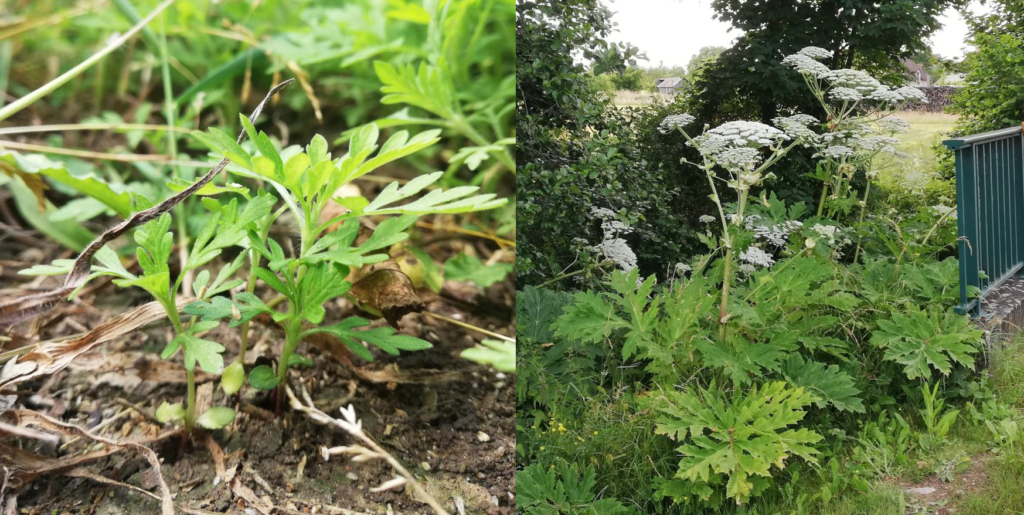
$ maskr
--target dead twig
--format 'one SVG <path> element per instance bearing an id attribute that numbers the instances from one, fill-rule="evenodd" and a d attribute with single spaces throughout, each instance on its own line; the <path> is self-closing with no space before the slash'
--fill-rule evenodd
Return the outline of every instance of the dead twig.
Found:
<path id="1" fill-rule="evenodd" d="M 332 454 L 355 454 L 354 460 L 361 461 L 373 459 L 383 459 L 400 475 L 370 490 L 376 492 L 397 488 L 408 484 L 416 493 L 423 500 L 439 515 L 449 515 L 442 505 L 424 489 L 410 472 L 393 456 L 366 434 L 362 429 L 362 423 L 356 416 L 354 408 L 351 404 L 346 408 L 340 409 L 343 419 L 335 419 L 315 407 L 304 387 L 301 391 L 306 404 L 298 399 L 287 384 L 285 390 L 293 409 L 304 412 L 315 422 L 338 426 L 367 446 L 344 446 L 332 448 L 323 447 L 321 451 L 324 459 L 328 460 Z"/>

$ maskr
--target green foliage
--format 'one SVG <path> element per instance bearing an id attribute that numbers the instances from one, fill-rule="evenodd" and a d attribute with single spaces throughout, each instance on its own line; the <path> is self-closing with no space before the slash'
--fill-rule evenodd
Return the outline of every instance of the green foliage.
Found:
<path id="1" fill-rule="evenodd" d="M 929 311 L 913 308 L 905 312 L 892 311 L 890 320 L 881 319 L 877 322 L 879 328 L 872 333 L 871 343 L 885 350 L 884 359 L 896 362 L 903 366 L 903 371 L 909 379 L 930 378 L 932 367 L 947 376 L 952 369 L 951 361 L 972 369 L 974 365 L 973 354 L 977 353 L 983 332 L 974 328 L 967 318 L 945 310 L 933 308 Z"/>
<path id="2" fill-rule="evenodd" d="M 792 354 L 782 366 L 782 372 L 790 385 L 804 388 L 820 399 L 816 402 L 820 408 L 827 402 L 841 411 L 850 411 L 864 414 L 865 410 L 862 400 L 857 396 L 862 392 L 854 386 L 854 382 L 850 375 L 840 370 L 837 365 L 828 365 L 818 362 L 807 363 L 799 354 Z"/>
<path id="3" fill-rule="evenodd" d="M 685 444 L 678 449 L 683 456 L 676 478 L 693 482 L 693 494 L 704 501 L 711 498 L 713 491 L 710 485 L 714 475 L 727 477 L 726 496 L 741 505 L 766 487 L 771 467 L 782 468 L 786 459 L 796 455 L 814 464 L 819 452 L 812 446 L 823 438 L 808 428 L 788 429 L 802 420 L 806 413 L 805 408 L 814 402 L 814 396 L 800 388 L 788 388 L 784 382 L 772 382 L 752 389 L 745 394 L 727 396 L 719 392 L 713 383 L 708 390 L 669 391 L 653 401 L 653 406 L 662 413 L 657 431 Z"/>
<path id="4" fill-rule="evenodd" d="M 974 134 L 1016 125 L 1024 118 L 1024 101 L 1019 92 L 1024 83 L 1024 77 L 1019 70 L 1024 58 L 1024 19 L 1020 6 L 1016 2 L 1001 0 L 993 3 L 992 13 L 968 19 L 971 31 L 968 42 L 978 49 L 965 55 L 963 66 L 966 72 L 964 84 L 953 97 L 950 109 L 960 115 L 957 125 L 957 132 L 961 134 Z"/>
<path id="5" fill-rule="evenodd" d="M 931 388 L 926 384 L 921 387 L 921 391 L 923 399 L 923 408 L 919 410 L 926 430 L 919 438 L 919 444 L 924 451 L 931 451 L 943 442 L 961 410 L 955 409 L 944 410 L 945 401 L 938 397 L 938 390 L 940 385 L 937 383 Z"/>
<path id="6" fill-rule="evenodd" d="M 481 340 L 481 344 L 467 349 L 460 354 L 463 359 L 467 359 L 477 363 L 490 365 L 500 372 L 510 372 L 514 373 L 516 370 L 516 346 L 515 342 L 492 340 Z"/>
<path id="7" fill-rule="evenodd" d="M 503 263 L 485 264 L 478 258 L 464 254 L 459 254 L 446 261 L 444 265 L 444 276 L 446 280 L 465 281 L 470 281 L 481 287 L 486 288 L 502 280 L 512 269 L 514 265 L 510 263 Z"/>
<path id="8" fill-rule="evenodd" d="M 581 476 L 575 465 L 560 460 L 555 468 L 546 469 L 538 465 L 531 465 L 517 472 L 517 508 L 525 514 L 535 515 L 623 515 L 631 513 L 631 511 L 614 499 L 597 499 L 597 494 L 594 490 L 596 484 L 594 467 L 586 467 Z"/>

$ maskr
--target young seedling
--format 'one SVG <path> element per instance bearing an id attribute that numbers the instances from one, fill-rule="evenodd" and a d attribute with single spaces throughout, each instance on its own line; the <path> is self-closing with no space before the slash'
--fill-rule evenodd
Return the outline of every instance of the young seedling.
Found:
<path id="1" fill-rule="evenodd" d="M 492 194 L 474 195 L 478 188 L 469 186 L 445 190 L 436 189 L 406 204 L 397 204 L 416 196 L 442 177 L 443 171 L 417 177 L 401 187 L 397 182 L 390 184 L 372 201 L 363 197 L 334 198 L 334 194 L 346 184 L 382 166 L 437 143 L 439 131 L 427 131 L 412 137 L 405 130 L 396 133 L 378 147 L 379 129 L 371 123 L 355 131 L 346 154 L 333 160 L 324 137 L 316 135 L 305 149 L 288 149 L 280 154 L 265 133 L 256 131 L 247 118 L 241 120 L 259 155 L 250 154 L 227 135 L 214 129 L 197 137 L 216 152 L 233 161 L 229 172 L 265 182 L 277 192 L 296 223 L 300 240 L 298 253 L 287 257 L 283 247 L 265 230 L 283 210 L 267 215 L 260 230 L 248 230 L 248 240 L 252 253 L 250 274 L 283 296 L 287 304 L 284 311 L 274 310 L 252 294 L 253 280 L 247 292 L 236 295 L 233 301 L 221 296 L 187 305 L 184 312 L 201 316 L 204 324 L 231 317 L 231 326 L 240 326 L 260 314 L 267 313 L 285 329 L 285 340 L 276 371 L 264 364 L 251 370 L 248 380 L 253 387 L 267 390 L 284 387 L 290 365 L 306 361 L 294 354 L 298 344 L 304 337 L 317 333 L 330 333 L 338 338 L 357 355 L 369 361 L 373 356 L 364 344 L 374 345 L 388 353 L 429 348 L 430 343 L 415 337 L 396 334 L 392 327 L 367 328 L 371 321 L 354 315 L 332 325 L 321 325 L 325 316 L 324 303 L 350 292 L 350 271 L 387 260 L 387 249 L 409 237 L 406 232 L 420 215 L 477 211 L 494 208 L 506 203 Z M 363 217 L 385 217 L 367 237 L 357 244 Z M 324 209 L 333 201 L 347 208 L 350 212 L 327 220 L 320 219 Z M 284 395 L 277 391 L 278 413 Z M 335 231 L 328 229 L 340 223 Z"/>
<path id="2" fill-rule="evenodd" d="M 172 282 L 169 264 L 174 238 L 171 229 L 171 215 L 166 213 L 138 228 L 133 236 L 138 246 L 136 254 L 142 274 L 132 274 L 121 263 L 115 252 L 105 247 L 95 254 L 99 264 L 92 267 L 91 277 L 114 276 L 114 283 L 121 287 L 137 287 L 146 291 L 163 306 L 175 334 L 160 356 L 167 360 L 182 349 L 187 376 L 187 396 L 184 404 L 163 402 L 156 414 L 160 422 L 183 421 L 186 431 L 190 432 L 196 424 L 209 429 L 217 429 L 231 422 L 235 411 L 226 407 L 214 407 L 197 417 L 195 411 L 195 368 L 197 364 L 208 373 L 220 375 L 224 367 L 221 353 L 226 349 L 218 343 L 202 338 L 202 334 L 218 326 L 216 322 L 181 323 L 176 299 L 183 280 L 189 272 L 198 270 L 221 254 L 224 249 L 245 242 L 247 230 L 254 226 L 256 220 L 267 216 L 277 200 L 272 195 L 263 193 L 248 201 L 244 209 L 240 210 L 236 199 L 223 204 L 211 199 L 204 199 L 203 203 L 213 214 L 195 240 L 187 259 Z M 199 271 L 192 286 L 199 299 L 205 299 L 241 285 L 241 281 L 231 278 L 243 265 L 243 254 L 220 270 L 211 283 L 209 270 Z M 57 275 L 69 273 L 73 260 L 59 260 L 50 265 L 40 265 L 22 272 L 28 275 Z M 213 186 L 200 190 L 200 194 L 211 194 Z M 148 204 L 144 197 L 138 196 L 138 203 Z M 140 210 L 150 205 L 139 205 Z"/>

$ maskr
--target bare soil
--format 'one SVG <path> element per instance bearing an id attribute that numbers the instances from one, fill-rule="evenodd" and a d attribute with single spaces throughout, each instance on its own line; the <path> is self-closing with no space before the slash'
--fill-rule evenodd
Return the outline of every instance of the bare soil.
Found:
<path id="1" fill-rule="evenodd" d="M 307 342 L 297 352 L 314 359 L 313 367 L 291 367 L 291 388 L 306 388 L 318 408 L 336 417 L 343 406 L 353 403 L 367 433 L 416 475 L 425 488 L 454 513 L 514 514 L 515 508 L 514 378 L 459 358 L 459 353 L 479 341 L 483 336 L 424 314 L 413 313 L 400 320 L 401 332 L 431 341 L 433 349 L 394 356 L 376 352 L 374 363 L 355 362 L 359 374 L 323 348 Z M 231 426 L 208 435 L 197 433 L 186 446 L 176 435 L 154 447 L 162 462 L 161 472 L 178 506 L 200 513 L 431 513 L 409 488 L 376 492 L 369 490 L 396 476 L 384 461 L 355 463 L 342 456 L 322 457 L 320 448 L 356 444 L 343 430 L 314 423 L 303 414 L 286 409 L 282 417 L 274 417 L 271 395 L 246 386 L 239 397 L 225 398 L 213 377 L 200 374 L 199 404 L 235 406 L 238 416 Z M 152 437 L 165 430 L 152 415 L 162 401 L 180 402 L 186 390 L 180 358 L 164 361 L 158 355 L 170 335 L 168 326 L 155 325 L 93 350 L 56 375 L 19 385 L 18 404 L 120 441 Z M 145 460 L 121 451 L 73 472 L 39 477 L 17 491 L 17 514 L 159 514 L 160 502 L 120 485 L 101 482 L 104 477 L 159 494 L 156 480 Z M 68 304 L 61 305 L 0 344 L 0 352 L 36 341 L 82 332 L 147 300 L 107 284 Z M 484 291 L 470 284 L 447 282 L 440 295 L 420 292 L 427 310 L 505 335 L 514 335 L 514 280 L 512 276 Z M 7 436 L 0 442 L 62 460 L 96 449 L 98 445 L 82 441 L 53 445 Z M 267 326 L 253 325 L 246 370 L 278 354 L 284 338 Z M 7 250 L 0 277 L 0 285 L 15 288 L 13 272 L 49 252 L 29 248 L 12 256 Z M 224 325 L 206 336 L 227 346 L 224 362 L 231 363 L 238 351 L 238 331 Z M 360 312 L 346 300 L 329 304 L 327 323 Z"/>

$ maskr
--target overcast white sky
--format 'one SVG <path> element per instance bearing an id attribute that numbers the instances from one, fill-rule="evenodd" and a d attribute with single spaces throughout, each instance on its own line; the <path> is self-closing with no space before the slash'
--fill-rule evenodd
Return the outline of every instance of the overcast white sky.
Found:
<path id="1" fill-rule="evenodd" d="M 662 63 L 667 66 L 685 66 L 693 55 L 703 46 L 729 46 L 740 32 L 736 30 L 728 31 L 731 25 L 711 19 L 714 13 L 711 7 L 711 0 L 604 0 L 615 13 L 613 19 L 618 25 L 618 32 L 611 40 L 629 42 L 647 54 L 648 61 L 639 63 L 643 66 L 656 66 Z M 948 58 L 958 58 L 963 56 L 967 29 L 963 16 L 953 9 L 948 9 L 940 20 L 943 26 L 931 39 L 932 48 L 938 54 Z M 976 14 L 990 11 L 989 7 L 982 6 L 978 1 L 974 0 L 969 9 Z"/>

